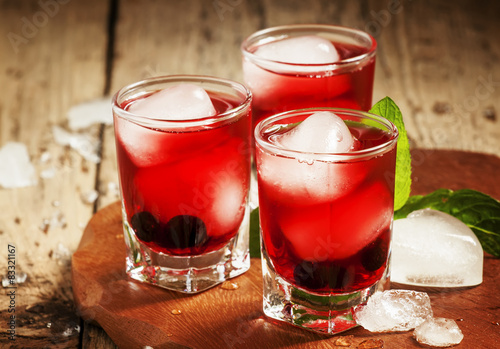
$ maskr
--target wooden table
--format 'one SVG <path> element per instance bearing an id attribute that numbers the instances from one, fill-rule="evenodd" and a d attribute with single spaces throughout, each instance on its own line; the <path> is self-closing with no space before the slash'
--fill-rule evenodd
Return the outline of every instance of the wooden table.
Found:
<path id="1" fill-rule="evenodd" d="M 52 126 L 67 127 L 67 109 L 77 104 L 111 95 L 123 85 L 151 76 L 179 73 L 213 75 L 242 81 L 239 44 L 246 36 L 261 28 L 292 23 L 325 23 L 345 25 L 366 30 L 376 37 L 378 46 L 374 102 L 388 94 L 401 107 L 413 148 L 451 149 L 493 154 L 500 154 L 500 78 L 499 3 L 494 1 L 362 1 L 254 1 L 232 0 L 197 1 L 96 0 L 82 1 L 58 0 L 0 0 L 0 146 L 12 141 L 25 143 L 38 175 L 48 168 L 56 169 L 53 178 L 38 178 L 38 185 L 22 188 L 0 190 L 0 274 L 7 274 L 8 243 L 15 246 L 16 273 L 27 272 L 27 280 L 18 286 L 15 298 L 16 342 L 8 340 L 5 330 L 9 317 L 10 299 L 6 288 L 0 298 L 0 346 L 67 348 L 114 348 L 115 344 L 100 327 L 81 321 L 75 310 L 71 282 L 71 253 L 76 250 L 86 224 L 98 210 L 118 200 L 112 185 L 118 183 L 113 131 L 110 126 L 92 125 L 86 132 L 100 140 L 100 163 L 84 160 L 80 154 L 54 142 Z M 96 189 L 100 195 L 94 203 L 88 203 L 80 196 Z M 485 309 L 485 315 L 499 320 L 499 309 Z"/>

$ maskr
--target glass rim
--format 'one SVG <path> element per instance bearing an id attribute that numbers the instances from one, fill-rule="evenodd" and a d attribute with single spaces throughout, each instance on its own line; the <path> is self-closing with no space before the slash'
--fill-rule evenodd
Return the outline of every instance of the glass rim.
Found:
<path id="1" fill-rule="evenodd" d="M 256 144 L 268 153 L 283 157 L 294 158 L 300 161 L 315 160 L 327 162 L 338 162 L 356 160 L 360 160 L 380 155 L 390 150 L 397 142 L 399 136 L 399 132 L 396 126 L 389 120 L 378 115 L 363 111 L 351 109 L 327 107 L 314 107 L 287 111 L 267 117 L 259 122 L 254 129 L 254 136 Z M 390 139 L 382 144 L 369 148 L 347 152 L 337 153 L 329 153 L 307 152 L 288 149 L 275 143 L 272 143 L 262 137 L 262 131 L 265 131 L 269 126 L 277 121 L 291 117 L 306 114 L 310 115 L 315 112 L 320 112 L 323 111 L 329 111 L 335 114 L 348 115 L 370 119 L 386 127 L 391 135 Z"/>
<path id="2" fill-rule="evenodd" d="M 233 80 L 217 77 L 205 75 L 166 75 L 148 78 L 126 85 L 118 90 L 112 97 L 112 112 L 119 117 L 135 123 L 142 126 L 166 130 L 187 130 L 193 128 L 213 126 L 229 121 L 239 116 L 243 115 L 245 110 L 251 107 L 252 94 L 248 87 L 243 84 Z M 135 99 L 155 90 L 153 89 L 145 91 L 146 87 L 176 82 L 181 83 L 195 83 L 199 85 L 204 83 L 228 87 L 241 94 L 244 98 L 237 106 L 231 109 L 215 115 L 199 118 L 182 120 L 168 119 L 162 119 L 136 114 L 123 109 L 120 104 L 127 100 Z M 122 97 L 126 94 L 135 91 L 132 95 L 120 101 L 120 97 Z"/>
<path id="3" fill-rule="evenodd" d="M 246 38 L 240 45 L 240 49 L 244 56 L 253 62 L 264 64 L 274 64 L 278 67 L 289 69 L 304 67 L 316 68 L 320 71 L 330 70 L 334 70 L 352 65 L 356 65 L 367 60 L 375 55 L 377 46 L 375 38 L 368 33 L 362 30 L 338 25 L 318 24 L 296 24 L 292 25 L 277 26 L 264 29 L 255 32 Z M 367 52 L 357 56 L 335 62 L 313 64 L 289 63 L 260 57 L 248 50 L 256 43 L 263 40 L 258 37 L 270 38 L 273 34 L 287 31 L 290 33 L 294 31 L 308 31 L 322 33 L 353 34 L 352 37 L 362 37 L 368 40 L 371 44 Z M 267 42 L 271 42 L 275 40 L 267 40 Z"/>

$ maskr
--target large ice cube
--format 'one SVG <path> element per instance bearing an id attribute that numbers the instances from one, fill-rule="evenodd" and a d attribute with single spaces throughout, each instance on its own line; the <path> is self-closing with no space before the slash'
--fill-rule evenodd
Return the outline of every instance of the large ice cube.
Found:
<path id="1" fill-rule="evenodd" d="M 312 35 L 289 38 L 273 42 L 261 46 L 254 52 L 258 56 L 267 59 L 281 62 L 297 64 L 324 64 L 333 63 L 339 60 L 339 55 L 333 44 L 329 41 L 323 38 L 313 35 Z"/>
<path id="2" fill-rule="evenodd" d="M 442 318 L 430 318 L 415 328 L 413 335 L 418 342 L 425 345 L 436 347 L 448 347 L 459 344 L 462 340 L 464 336 L 454 320 Z"/>
<path id="3" fill-rule="evenodd" d="M 403 284 L 422 286 L 445 287 L 460 287 L 477 285 L 482 282 L 483 256 L 483 250 L 477 238 L 470 228 L 456 218 L 443 212 L 430 209 L 425 209 L 412 212 L 407 218 L 394 221 L 391 269 L 391 281 Z"/>
<path id="4" fill-rule="evenodd" d="M 262 45 L 254 52 L 257 57 L 272 60 L 268 61 L 262 59 L 252 60 L 247 57 L 243 58 L 243 73 L 245 81 L 252 91 L 254 103 L 262 110 L 277 111 L 281 110 L 281 103 L 292 101 L 296 109 L 305 108 L 315 103 L 324 103 L 326 94 L 329 100 L 336 99 L 337 101 L 342 99 L 342 95 L 352 88 L 352 82 L 349 74 L 337 74 L 331 64 L 320 65 L 326 63 L 334 63 L 340 60 L 339 54 L 331 42 L 317 36 L 304 36 L 302 37 L 290 38 Z M 275 61 L 294 64 L 285 66 L 277 65 Z"/>
<path id="5" fill-rule="evenodd" d="M 145 98 L 137 100 L 130 106 L 129 111 L 135 114 L 152 118 L 174 120 L 187 120 L 207 117 L 215 115 L 216 111 L 207 92 L 201 87 L 191 84 L 181 84 L 161 90 Z"/>
<path id="6" fill-rule="evenodd" d="M 377 292 L 369 298 L 366 305 L 358 306 L 355 310 L 354 316 L 357 323 L 366 329 L 372 332 L 382 332 L 405 331 L 413 329 L 421 324 L 426 320 L 433 315 L 429 297 L 427 293 L 407 290 L 394 289 L 381 292 Z"/>
<path id="7" fill-rule="evenodd" d="M 192 137 L 178 137 L 174 140 L 170 139 L 175 137 L 159 131 L 116 117 L 115 122 L 115 132 L 118 138 L 135 164 L 140 167 L 156 165 L 183 153 L 188 153 L 190 149 L 198 147 L 206 136 L 201 133 L 195 137 L 198 141 L 194 142 Z M 206 91 L 200 87 L 190 84 L 181 84 L 155 93 L 146 98 L 138 100 L 130 106 L 129 111 L 136 114 L 157 119 L 180 120 L 188 120 L 216 115 L 216 111 Z"/>
<path id="8" fill-rule="evenodd" d="M 344 153 L 351 150 L 354 143 L 353 138 L 348 128 L 343 120 L 332 112 L 325 111 L 314 113 L 298 125 L 289 131 L 274 138 L 277 143 L 291 150 L 306 152 L 325 153 Z"/>
<path id="9" fill-rule="evenodd" d="M 298 155 L 296 162 L 289 158 L 263 155 L 259 170 L 260 176 L 268 183 L 282 189 L 283 193 L 280 198 L 287 202 L 298 199 L 303 201 L 306 197 L 312 204 L 335 199 L 341 196 L 347 195 L 363 181 L 366 176 L 366 169 L 360 168 L 355 170 L 347 163 L 332 163 L 314 160 L 316 156 L 307 153 L 316 151 L 325 153 L 349 151 L 353 143 L 353 139 L 347 127 L 339 117 L 329 112 L 321 112 L 312 115 L 296 127 L 272 140 L 275 144 L 282 145 L 288 148 L 305 152 Z"/>

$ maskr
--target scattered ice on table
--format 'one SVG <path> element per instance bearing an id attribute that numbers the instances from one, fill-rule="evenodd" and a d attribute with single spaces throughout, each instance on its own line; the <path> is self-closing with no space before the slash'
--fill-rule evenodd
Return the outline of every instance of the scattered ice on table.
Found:
<path id="1" fill-rule="evenodd" d="M 18 142 L 7 142 L 0 150 L 0 186 L 4 188 L 16 188 L 37 185 L 37 178 L 34 166 L 32 164 L 25 144 Z"/>
<path id="2" fill-rule="evenodd" d="M 433 313 L 430 302 L 430 299 L 427 293 L 407 290 L 394 289 L 373 294 L 368 300 L 366 305 L 360 306 L 355 309 L 354 317 L 357 323 L 366 329 L 372 332 L 382 332 L 405 331 L 413 329 L 424 322 L 427 318 L 432 317 Z"/>
<path id="3" fill-rule="evenodd" d="M 47 179 L 55 177 L 57 170 L 55 167 L 50 165 L 51 159 L 52 161 L 52 156 L 50 152 L 48 151 L 44 151 L 40 156 L 38 160 L 39 164 L 39 165 L 43 166 L 39 173 L 40 178 L 45 179 Z"/>
<path id="4" fill-rule="evenodd" d="M 74 131 L 83 129 L 95 124 L 103 123 L 101 124 L 111 125 L 113 121 L 111 105 L 111 97 L 104 97 L 80 104 L 74 106 L 69 109 L 67 117 L 69 124 L 69 128 Z"/>
<path id="5" fill-rule="evenodd" d="M 289 131 L 276 137 L 275 141 L 288 149 L 297 151 L 321 153 L 344 153 L 351 150 L 354 142 L 351 133 L 343 120 L 333 113 L 325 111 L 314 113 L 298 125 Z"/>
<path id="6" fill-rule="evenodd" d="M 208 94 L 204 89 L 198 86 L 190 84 L 180 84 L 169 88 L 161 90 L 145 98 L 137 100 L 130 106 L 129 111 L 132 113 L 152 118 L 175 120 L 188 120 L 202 118 L 215 115 L 216 111 Z"/>
<path id="7" fill-rule="evenodd" d="M 67 221 L 65 216 L 63 212 L 59 210 L 55 210 L 50 218 L 44 218 L 43 217 L 42 222 L 39 226 L 39 228 L 42 232 L 46 233 L 48 232 L 50 228 L 65 228 L 67 225 Z"/>
<path id="8" fill-rule="evenodd" d="M 62 334 L 64 337 L 68 337 L 79 334 L 80 332 L 80 327 L 78 324 L 72 323 L 68 323 L 70 324 L 66 325 L 65 329 Z"/>
<path id="9" fill-rule="evenodd" d="M 442 212 L 430 209 L 424 209 L 412 212 L 406 219 L 399 219 L 394 222 L 391 267 L 391 281 L 403 284 L 422 286 L 443 287 L 460 287 L 477 285 L 482 282 L 483 260 L 483 250 L 475 234 L 463 222 L 452 216 Z"/>
<path id="10" fill-rule="evenodd" d="M 13 286 L 24 283 L 27 279 L 27 273 L 23 272 L 19 272 L 15 274 L 15 278 L 11 279 L 8 275 L 3 276 L 2 281 L 2 286 L 5 288 Z"/>
<path id="11" fill-rule="evenodd" d="M 52 155 L 47 151 L 46 151 L 41 154 L 39 159 L 40 163 L 45 164 L 49 162 L 52 158 Z"/>
<path id="12" fill-rule="evenodd" d="M 112 196 L 116 198 L 119 198 L 120 196 L 120 189 L 118 183 L 114 182 L 108 182 L 107 187 L 107 194 Z"/>
<path id="13" fill-rule="evenodd" d="M 51 251 L 51 258 L 52 258 L 57 261 L 58 265 L 67 265 L 71 263 L 71 253 L 69 249 L 64 245 L 62 243 L 58 243 L 57 247 L 55 251 Z"/>
<path id="14" fill-rule="evenodd" d="M 255 55 L 270 60 L 288 63 L 303 64 L 323 64 L 334 63 L 340 59 L 338 52 L 331 42 L 318 36 L 310 35 L 284 39 L 269 43 L 261 46 L 255 51 Z"/>
<path id="15" fill-rule="evenodd" d="M 53 126 L 52 130 L 55 141 L 60 145 L 66 146 L 67 145 L 78 152 L 85 159 L 94 163 L 99 163 L 101 159 L 100 160 L 99 151 L 100 141 L 96 138 L 91 136 L 90 134 L 74 132 L 69 132 L 58 126 Z"/>
<path id="16" fill-rule="evenodd" d="M 447 347 L 459 344 L 464 337 L 460 329 L 454 320 L 442 318 L 430 318 L 415 328 L 413 335 L 416 340 L 421 344 L 437 347 Z"/>
<path id="17" fill-rule="evenodd" d="M 85 192 L 82 192 L 80 196 L 83 203 L 88 204 L 92 204 L 97 200 L 99 196 L 99 192 L 98 191 L 93 189 L 94 190 L 89 190 Z"/>
<path id="18" fill-rule="evenodd" d="M 40 178 L 45 179 L 47 179 L 55 177 L 56 171 L 57 170 L 53 167 L 52 167 L 45 169 L 40 172 Z"/>

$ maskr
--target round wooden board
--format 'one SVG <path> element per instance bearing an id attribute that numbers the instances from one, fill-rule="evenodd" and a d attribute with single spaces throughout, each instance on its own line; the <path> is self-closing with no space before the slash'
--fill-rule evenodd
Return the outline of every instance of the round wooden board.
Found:
<path id="1" fill-rule="evenodd" d="M 262 314 L 262 282 L 260 260 L 253 258 L 251 268 L 247 273 L 234 279 L 240 287 L 235 290 L 225 290 L 218 286 L 202 293 L 194 295 L 185 295 L 127 279 L 125 272 L 125 246 L 122 231 L 120 207 L 118 202 L 99 210 L 88 223 L 79 246 L 72 259 L 72 280 L 75 304 L 83 320 L 97 322 L 120 348 L 209 348 L 335 348 L 335 341 L 339 336 L 323 336 L 286 324 L 272 321 Z M 484 282 L 477 287 L 457 289 L 419 289 L 429 293 L 435 316 L 455 319 L 465 336 L 458 348 L 495 348 L 500 342 L 500 284 L 497 279 L 500 272 L 500 260 L 485 254 L 484 265 Z M 413 150 L 413 194 L 425 194 L 440 188 L 460 189 L 467 188 L 478 190 L 500 199 L 500 187 L 496 178 L 500 170 L 500 158 L 484 154 L 439 150 Z M 370 339 L 383 339 L 385 348 L 422 348 L 412 337 L 412 332 L 381 334 L 373 334 L 359 327 L 344 333 L 340 336 L 352 336 L 353 348 L 363 341 Z M 392 284 L 393 288 L 414 288 Z M 171 313 L 177 309 L 182 311 L 178 316 Z"/>

